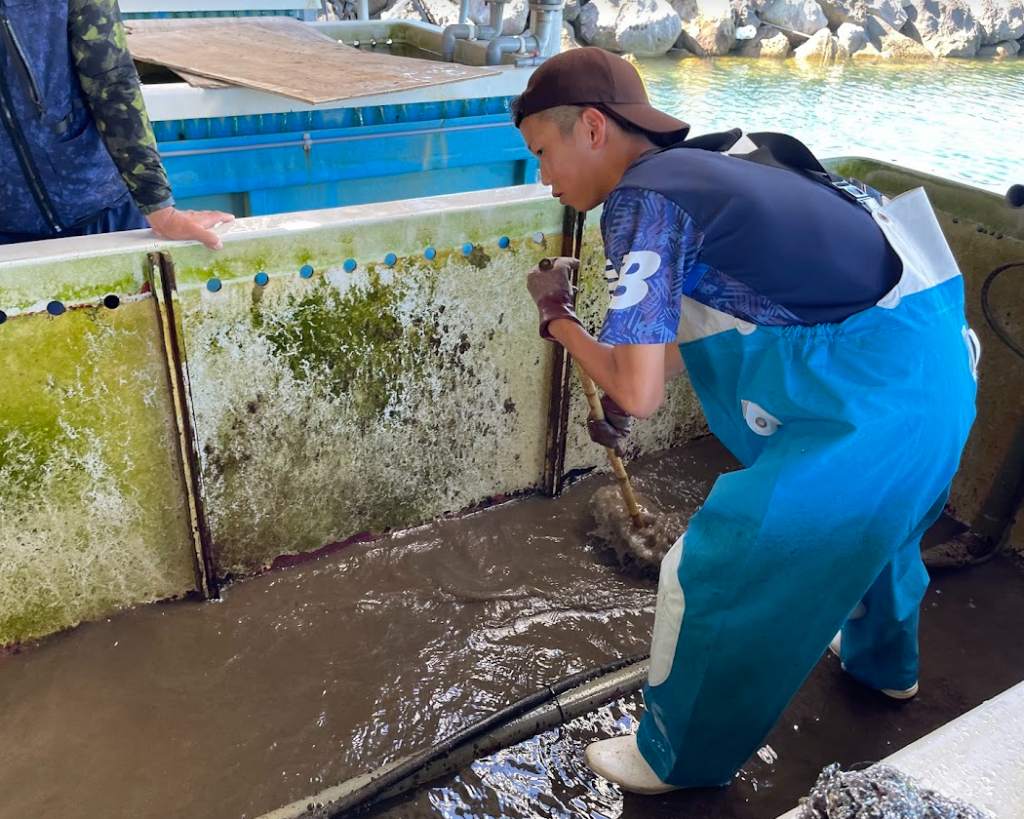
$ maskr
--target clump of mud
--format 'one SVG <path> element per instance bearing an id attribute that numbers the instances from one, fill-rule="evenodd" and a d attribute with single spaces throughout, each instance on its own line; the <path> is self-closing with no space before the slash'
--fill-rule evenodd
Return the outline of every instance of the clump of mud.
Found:
<path id="1" fill-rule="evenodd" d="M 635 526 L 625 507 L 618 487 L 614 484 L 598 489 L 591 498 L 590 504 L 596 527 L 591 533 L 614 552 L 619 562 L 625 569 L 647 576 L 656 578 L 664 555 L 684 533 L 689 516 L 682 513 L 663 513 L 646 498 L 638 494 L 636 498 L 646 525 L 640 529 Z"/>

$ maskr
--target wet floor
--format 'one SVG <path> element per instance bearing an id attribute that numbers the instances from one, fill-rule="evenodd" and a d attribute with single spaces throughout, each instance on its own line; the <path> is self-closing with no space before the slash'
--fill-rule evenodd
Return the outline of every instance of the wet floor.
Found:
<path id="1" fill-rule="evenodd" d="M 147 607 L 60 635 L 0 661 L 0 819 L 55 813 L 64 819 L 106 817 L 216 819 L 254 817 L 431 744 L 552 681 L 648 648 L 655 594 L 654 581 L 623 572 L 614 559 L 588 537 L 590 496 L 607 478 L 581 480 L 558 501 L 531 498 L 402 533 L 229 587 L 222 603 L 181 602 Z M 921 695 L 902 706 L 858 687 L 826 656 L 765 744 L 728 790 L 626 798 L 582 767 L 582 749 L 590 739 L 630 730 L 642 709 L 636 697 L 477 763 L 463 773 L 376 810 L 376 817 L 725 817 L 769 819 L 793 806 L 827 762 L 856 763 L 880 758 L 1024 678 L 1024 641 L 1017 639 L 1024 616 L 1024 573 L 1016 560 L 1000 558 L 982 566 L 935 578 L 923 610 Z M 715 441 L 708 439 L 636 465 L 630 470 L 639 489 L 664 509 L 692 512 L 730 460 Z"/>

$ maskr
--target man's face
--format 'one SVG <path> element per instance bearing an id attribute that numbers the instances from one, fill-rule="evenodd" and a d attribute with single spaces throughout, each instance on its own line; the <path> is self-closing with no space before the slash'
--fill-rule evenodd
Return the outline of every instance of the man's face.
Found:
<path id="1" fill-rule="evenodd" d="M 579 211 L 588 211 L 600 204 L 608 193 L 601 188 L 601 175 L 598 161 L 598 148 L 592 136 L 592 130 L 582 119 L 577 121 L 570 135 L 563 135 L 558 125 L 535 114 L 524 119 L 519 128 L 528 148 L 539 159 L 541 182 L 552 187 L 552 194 L 564 205 L 573 207 Z"/>

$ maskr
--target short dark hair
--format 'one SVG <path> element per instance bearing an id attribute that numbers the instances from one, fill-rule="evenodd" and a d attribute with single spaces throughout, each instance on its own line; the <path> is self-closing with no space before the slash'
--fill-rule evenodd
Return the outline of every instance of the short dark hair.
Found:
<path id="1" fill-rule="evenodd" d="M 568 136 L 584 111 L 590 108 L 596 109 L 614 122 L 624 134 L 631 136 L 641 136 L 649 138 L 651 135 L 601 105 L 588 106 L 584 105 L 563 105 L 543 110 L 536 115 L 543 120 L 556 124 L 562 136 Z"/>

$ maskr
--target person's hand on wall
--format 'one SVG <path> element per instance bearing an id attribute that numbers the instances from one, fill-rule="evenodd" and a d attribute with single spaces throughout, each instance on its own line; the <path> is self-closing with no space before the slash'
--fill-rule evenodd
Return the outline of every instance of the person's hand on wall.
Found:
<path id="1" fill-rule="evenodd" d="M 219 211 L 206 211 L 178 210 L 172 206 L 154 211 L 145 217 L 154 231 L 164 238 L 174 240 L 197 240 L 213 250 L 220 250 L 222 246 L 221 237 L 208 229 L 222 223 L 233 221 L 234 215 Z"/>

